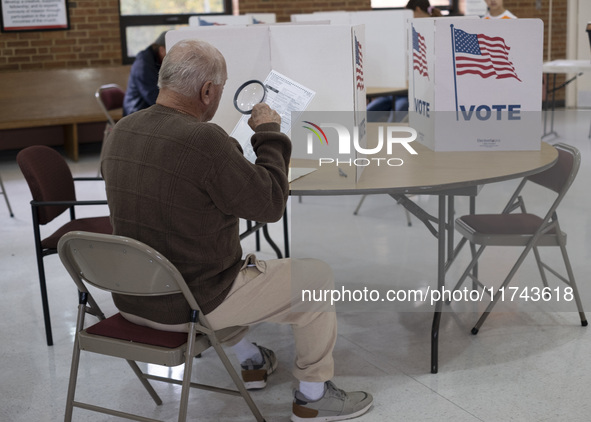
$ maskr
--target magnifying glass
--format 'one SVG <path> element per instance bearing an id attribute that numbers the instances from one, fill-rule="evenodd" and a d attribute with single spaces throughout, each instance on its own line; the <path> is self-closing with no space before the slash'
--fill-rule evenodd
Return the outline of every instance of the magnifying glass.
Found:
<path id="1" fill-rule="evenodd" d="M 241 114 L 251 114 L 252 110 L 255 105 L 263 102 L 266 97 L 267 89 L 261 81 L 255 80 L 249 80 L 240 86 L 237 90 L 234 97 L 234 106 Z"/>

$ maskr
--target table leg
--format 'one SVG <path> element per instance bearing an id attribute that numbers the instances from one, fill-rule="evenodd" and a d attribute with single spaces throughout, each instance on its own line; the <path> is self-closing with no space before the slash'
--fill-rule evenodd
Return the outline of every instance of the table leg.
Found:
<path id="1" fill-rule="evenodd" d="M 544 103 L 545 104 L 544 115 L 544 128 L 542 138 L 551 135 L 557 135 L 554 131 L 554 124 L 555 102 L 556 83 L 556 79 L 557 75 L 554 73 L 552 76 L 552 84 L 551 88 L 549 82 L 549 74 L 545 74 L 546 80 L 546 95 Z M 549 111 L 551 116 L 550 131 L 547 130 L 548 116 Z"/>
<path id="2" fill-rule="evenodd" d="M 451 263 L 455 259 L 454 250 L 454 224 L 455 212 L 454 203 L 455 199 L 453 195 L 447 196 L 447 227 L 446 225 L 447 233 L 447 260 Z"/>
<path id="3" fill-rule="evenodd" d="M 555 95 L 556 91 L 564 87 L 572 82 L 584 73 L 580 72 L 574 76 L 563 83 L 557 87 L 556 84 L 556 80 L 557 74 L 553 74 L 553 79 L 551 92 L 552 94 L 551 107 L 550 128 L 550 132 L 547 132 L 547 124 L 548 102 L 548 85 L 546 82 L 546 96 L 544 116 L 544 131 L 542 137 L 543 138 L 550 135 L 558 136 L 557 132 L 554 131 L 555 100 Z M 591 138 L 591 132 L 590 130 L 589 138 Z"/>
<path id="4" fill-rule="evenodd" d="M 551 116 L 550 133 L 548 134 L 552 134 L 557 135 L 555 131 L 554 130 L 554 123 L 555 107 L 555 103 L 556 83 L 556 79 L 557 75 L 555 73 L 553 76 L 552 98 L 552 109 Z"/>
<path id="5" fill-rule="evenodd" d="M 440 300 L 436 302 L 432 326 L 431 339 L 431 373 L 438 373 L 438 349 L 439 331 L 442 309 L 443 302 L 442 298 L 444 285 L 445 285 L 446 243 L 446 195 L 438 195 L 438 254 L 437 275 L 438 289 L 441 294 Z"/>
<path id="6" fill-rule="evenodd" d="M 78 161 L 79 156 L 78 141 L 78 132 L 77 123 L 69 124 L 63 126 L 64 130 L 64 145 L 66 153 L 69 158 L 74 161 Z"/>
<path id="7" fill-rule="evenodd" d="M 284 243 L 284 247 L 285 257 L 288 258 L 290 257 L 290 251 L 289 230 L 289 224 L 287 210 L 287 206 L 286 208 L 283 217 L 283 223 Z"/>

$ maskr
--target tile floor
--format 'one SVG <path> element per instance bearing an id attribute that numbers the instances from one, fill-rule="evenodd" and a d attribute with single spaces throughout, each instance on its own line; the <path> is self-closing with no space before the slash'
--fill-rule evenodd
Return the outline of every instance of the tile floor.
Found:
<path id="1" fill-rule="evenodd" d="M 414 312 L 397 310 L 396 306 L 380 307 L 367 303 L 359 308 L 342 307 L 339 313 L 339 336 L 335 351 L 337 384 L 346 388 L 368 390 L 375 395 L 375 406 L 359 420 L 366 422 L 400 421 L 502 422 L 507 421 L 591 421 L 591 403 L 587 394 L 591 376 L 591 361 L 587 361 L 591 344 L 590 328 L 581 328 L 577 314 L 539 303 L 523 309 L 505 309 L 494 313 L 476 336 L 469 334 L 479 310 L 448 308 L 442 319 L 438 375 L 429 373 L 431 315 L 429 306 L 418 303 Z M 48 348 L 45 344 L 31 226 L 29 191 L 9 151 L 0 153 L 0 170 L 15 216 L 10 218 L 0 197 L 0 336 L 0 420 L 9 422 L 62 421 L 75 322 L 76 296 L 74 286 L 56 256 L 45 258 L 55 345 Z M 294 251 L 328 260 L 335 269 L 337 283 L 354 287 L 363 280 L 387 279 L 405 287 L 434 285 L 436 240 L 414 217 L 412 227 L 407 227 L 404 209 L 385 196 L 370 196 L 356 217 L 352 215 L 359 197 L 308 197 L 292 201 L 292 235 L 302 232 L 306 242 L 293 242 Z M 587 138 L 591 116 L 589 110 L 560 113 L 555 123 L 559 137 L 545 139 L 551 143 L 562 141 L 578 146 L 583 157 L 582 168 L 559 213 L 564 231 L 570 234 L 568 248 L 585 305 L 591 314 L 591 287 L 587 281 L 591 270 L 591 203 L 588 185 L 591 175 L 591 140 Z M 157 408 L 134 378 L 125 363 L 102 357 L 85 355 L 82 360 L 78 397 L 92 397 L 100 404 L 119 404 L 125 409 L 169 421 L 174 420 L 178 387 L 156 385 L 165 403 Z M 268 421 L 288 421 L 293 381 L 290 372 L 293 345 L 289 328 L 264 324 L 253 329 L 250 338 L 277 351 L 281 365 L 265 390 L 252 395 Z M 252 421 L 241 399 L 194 391 L 189 410 L 192 421 Z M 486 186 L 478 197 L 478 210 L 498 211 L 515 186 L 513 181 Z M 499 279 L 515 253 L 499 251 L 484 256 L 480 273 L 491 281 Z M 212 353 L 206 352 L 193 371 L 205 379 L 230 384 Z M 91 175 L 96 173 L 98 157 L 96 146 L 83 146 L 80 161 L 70 164 L 74 175 Z M 514 280 L 517 286 L 539 286 L 539 276 L 530 258 Z M 75 409 L 75 421 L 103 421 L 115 419 Z M 79 191 L 79 198 L 104 196 L 101 185 Z M 436 210 L 434 197 L 415 197 L 427 210 Z M 465 259 L 460 257 L 448 274 L 448 280 L 453 280 Z M 259 256 L 267 259 L 274 255 L 264 242 Z M 281 224 L 273 224 L 273 237 L 281 243 Z M 244 242 L 245 253 L 255 249 L 252 238 Z M 153 372 L 178 373 L 178 369 L 149 368 Z M 107 213 L 105 208 L 95 207 L 85 214 Z M 458 212 L 465 210 L 466 200 L 458 199 Z M 106 295 L 99 300 L 112 308 Z"/>

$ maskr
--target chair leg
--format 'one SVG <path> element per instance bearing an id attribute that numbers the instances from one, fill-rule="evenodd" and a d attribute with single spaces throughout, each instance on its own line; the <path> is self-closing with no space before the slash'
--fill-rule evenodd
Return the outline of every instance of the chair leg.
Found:
<path id="1" fill-rule="evenodd" d="M 187 417 L 188 401 L 191 384 L 192 366 L 195 347 L 195 338 L 197 334 L 195 328 L 195 322 L 192 321 L 187 332 L 192 333 L 191 337 L 191 341 L 188 342 L 188 346 L 185 352 L 185 365 L 182 383 L 181 398 L 180 402 L 178 422 L 185 422 Z"/>
<path id="2" fill-rule="evenodd" d="M 570 286 L 573 290 L 573 294 L 579 314 L 582 326 L 587 326 L 588 324 L 583 308 L 582 304 L 572 269 L 565 245 L 561 243 L 560 247 L 562 255 L 565 265 Z"/>
<path id="3" fill-rule="evenodd" d="M 532 248 L 532 246 L 528 246 L 521 254 L 500 287 L 497 290 L 488 306 L 475 325 L 471 330 L 472 334 L 476 335 L 481 327 L 496 304 L 502 296 L 504 290 L 505 290 L 529 252 Z"/>
<path id="4" fill-rule="evenodd" d="M 47 291 L 46 282 L 43 258 L 44 256 L 41 244 L 41 237 L 38 213 L 38 208 L 32 205 L 32 215 L 34 238 L 38 271 L 41 294 L 42 307 L 43 311 L 47 345 L 49 346 L 53 345 L 53 341 Z"/>
<path id="5" fill-rule="evenodd" d="M 64 420 L 66 422 L 71 422 L 72 418 L 75 393 L 76 388 L 79 364 L 80 356 L 80 352 L 78 336 L 78 332 L 83 329 L 84 321 L 84 310 L 85 304 L 80 302 L 79 307 L 76 329 L 76 334 L 74 340 L 69 382 L 67 394 L 65 415 Z"/>
<path id="6" fill-rule="evenodd" d="M 358 215 L 358 213 L 363 203 L 367 196 L 368 195 L 363 195 L 360 200 L 353 214 L 356 215 Z"/>
<path id="7" fill-rule="evenodd" d="M 145 377 L 143 373 L 138 366 L 137 363 L 131 360 L 126 360 L 129 365 L 140 381 L 152 398 L 157 405 L 161 405 L 162 401 L 159 396 Z"/>
<path id="8" fill-rule="evenodd" d="M 476 262 L 472 269 L 472 277 L 473 283 L 472 287 L 474 291 L 478 289 L 478 284 L 476 280 L 478 280 L 478 266 L 477 262 Z M 473 257 L 477 254 L 476 246 L 474 243 L 470 242 L 470 246 L 471 256 Z"/>
<path id="9" fill-rule="evenodd" d="M 12 211 L 10 203 L 8 198 L 7 193 L 3 184 L 3 182 L 1 176 L 0 177 L 0 186 L 1 194 L 3 194 L 9 211 L 10 217 L 14 217 L 13 211 Z"/>
<path id="10" fill-rule="evenodd" d="M 412 226 L 411 214 L 410 213 L 408 210 L 408 209 L 405 208 L 405 212 L 407 221 L 407 226 L 410 227 Z"/>
<path id="11" fill-rule="evenodd" d="M 48 298 L 46 282 L 44 266 L 43 258 L 42 253 L 38 250 L 37 258 L 40 288 L 41 294 L 42 307 L 44 319 L 45 328 L 47 345 L 52 347 L 53 343 L 52 331 Z"/>
<path id="12" fill-rule="evenodd" d="M 541 259 L 538 247 L 534 247 L 533 250 L 537 265 L 539 270 L 543 285 L 545 288 L 549 287 L 549 286 L 544 268 L 544 266 Z"/>
<path id="13" fill-rule="evenodd" d="M 476 267 L 479 258 L 482 254 L 486 246 L 481 246 L 475 253 L 473 244 L 471 242 L 471 247 L 472 259 L 470 263 L 465 270 L 454 287 L 452 291 L 458 290 L 463 284 L 465 280 L 473 269 Z"/>
<path id="14" fill-rule="evenodd" d="M 265 422 L 265 420 L 258 408 L 252 399 L 242 380 L 237 373 L 226 354 L 221 345 L 214 336 L 209 336 L 212 346 L 216 352 L 240 393 L 244 400 L 245 400 L 257 422 Z"/>
<path id="15" fill-rule="evenodd" d="M 79 364 L 80 354 L 77 337 L 74 343 L 73 355 L 70 372 L 70 376 L 67 395 L 66 406 L 64 421 L 67 422 L 71 422 L 73 413 L 73 403 L 75 394 Z"/>

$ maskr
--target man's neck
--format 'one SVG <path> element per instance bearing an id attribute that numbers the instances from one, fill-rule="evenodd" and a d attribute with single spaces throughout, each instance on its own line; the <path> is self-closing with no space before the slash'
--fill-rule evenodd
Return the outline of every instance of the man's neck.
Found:
<path id="1" fill-rule="evenodd" d="M 198 106 L 190 98 L 169 90 L 161 90 L 155 103 L 175 110 L 181 113 L 195 117 L 198 121 L 203 121 L 203 114 Z"/>

